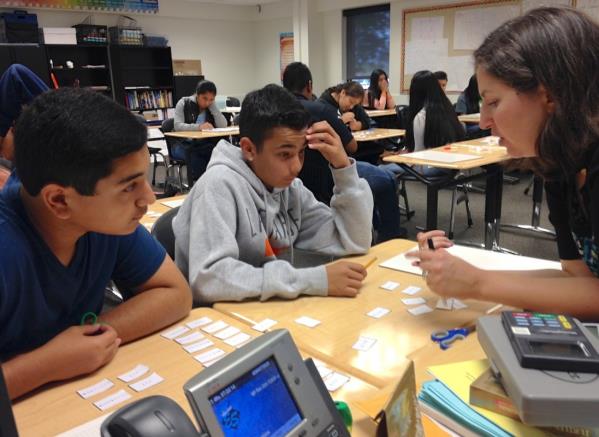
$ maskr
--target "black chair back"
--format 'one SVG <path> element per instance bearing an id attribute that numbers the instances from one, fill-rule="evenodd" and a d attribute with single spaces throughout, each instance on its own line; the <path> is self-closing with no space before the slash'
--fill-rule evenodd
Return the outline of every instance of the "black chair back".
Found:
<path id="1" fill-rule="evenodd" d="M 304 164 L 299 176 L 305 186 L 313 193 L 317 200 L 329 205 L 333 194 L 334 183 L 328 162 L 319 151 L 306 148 L 305 153 Z"/>
<path id="2" fill-rule="evenodd" d="M 237 107 L 241 106 L 240 100 L 238 98 L 232 97 L 227 97 L 226 104 L 227 107 Z"/>
<path id="3" fill-rule="evenodd" d="M 171 258 L 174 259 L 175 253 L 175 236 L 172 227 L 173 218 L 178 214 L 179 206 L 168 211 L 158 218 L 152 227 L 151 233 L 160 243 L 165 249 Z"/>

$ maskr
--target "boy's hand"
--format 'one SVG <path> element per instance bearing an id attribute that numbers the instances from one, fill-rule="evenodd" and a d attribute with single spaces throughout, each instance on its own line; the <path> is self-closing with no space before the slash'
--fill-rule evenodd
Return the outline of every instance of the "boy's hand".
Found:
<path id="1" fill-rule="evenodd" d="M 318 150 L 331 165 L 336 169 L 350 166 L 351 164 L 339 137 L 330 125 L 326 121 L 322 121 L 313 124 L 307 131 L 306 137 L 309 149 Z"/>
<path id="2" fill-rule="evenodd" d="M 355 120 L 355 114 L 352 112 L 345 112 L 340 117 L 344 124 L 347 124 Z"/>
<path id="3" fill-rule="evenodd" d="M 349 297 L 355 297 L 359 291 L 367 274 L 366 269 L 361 265 L 356 263 L 344 261 L 339 261 L 325 265 L 328 281 L 328 296 Z"/>
<path id="4" fill-rule="evenodd" d="M 39 349 L 43 351 L 48 367 L 52 368 L 50 379 L 56 381 L 70 378 L 80 375 L 90 373 L 110 362 L 115 355 L 121 342 L 116 331 L 108 325 L 84 325 L 82 326 L 72 326 L 59 334 Z"/>
<path id="5" fill-rule="evenodd" d="M 349 127 L 351 131 L 358 131 L 362 129 L 362 125 L 361 122 L 353 120 L 349 123 Z"/>
<path id="6" fill-rule="evenodd" d="M 200 127 L 201 130 L 209 130 L 214 129 L 214 127 L 211 123 L 207 122 L 204 123 L 200 125 Z"/>

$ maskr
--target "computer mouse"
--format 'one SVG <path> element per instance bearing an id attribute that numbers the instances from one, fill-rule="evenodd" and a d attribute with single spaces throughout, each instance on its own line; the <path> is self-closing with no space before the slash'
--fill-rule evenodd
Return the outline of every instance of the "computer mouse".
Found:
<path id="1" fill-rule="evenodd" d="M 120 409 L 107 418 L 101 425 L 101 437 L 107 437 L 192 437 L 200 435 L 190 419 L 180 406 L 172 400 L 164 396 L 157 395 L 141 399 Z"/>

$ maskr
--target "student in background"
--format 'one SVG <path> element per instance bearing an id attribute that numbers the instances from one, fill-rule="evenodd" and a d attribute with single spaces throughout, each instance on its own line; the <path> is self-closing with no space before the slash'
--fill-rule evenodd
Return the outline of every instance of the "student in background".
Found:
<path id="1" fill-rule="evenodd" d="M 0 164 L 1 173 L 0 178 L 0 189 L 6 184 L 18 183 L 19 179 L 14 171 L 3 183 L 6 175 L 6 171 L 10 171 L 13 167 L 14 159 L 14 138 L 13 127 L 21 112 L 24 106 L 30 103 L 34 98 L 48 89 L 47 85 L 38 76 L 25 66 L 18 64 L 12 64 L 3 74 L 0 78 L 0 156 L 2 160 Z"/>
<path id="2" fill-rule="evenodd" d="M 466 88 L 459 96 L 456 105 L 455 112 L 459 115 L 480 113 L 480 98 L 478 84 L 477 80 L 476 75 L 472 75 Z"/>
<path id="3" fill-rule="evenodd" d="M 138 221 L 155 198 L 147 179 L 149 157 L 147 147 L 147 129 L 124 107 L 94 91 L 71 88 L 62 88 L 44 93 L 28 105 L 15 126 L 15 163 L 22 184 L 9 185 L 0 194 L 0 324 L 0 358 L 11 399 L 20 396 L 46 383 L 72 378 L 95 371 L 113 358 L 120 345 L 156 331 L 186 316 L 191 308 L 191 293 L 185 280 L 165 251 Z M 113 279 L 126 299 L 124 303 L 101 315 L 105 285 Z M 99 315 L 98 324 L 80 326 L 89 312 Z"/>
<path id="4" fill-rule="evenodd" d="M 174 120 L 174 131 L 188 131 L 209 130 L 215 128 L 222 128 L 227 126 L 227 121 L 216 105 L 215 101 L 217 89 L 214 83 L 210 81 L 204 80 L 199 82 L 194 95 L 181 98 L 176 104 Z M 196 180 L 205 172 L 216 140 L 193 140 L 189 139 L 181 142 L 175 146 L 172 152 L 174 158 L 186 161 L 191 171 L 192 182 Z"/>
<path id="5" fill-rule="evenodd" d="M 381 242 L 396 238 L 403 238 L 406 234 L 406 230 L 400 226 L 400 213 L 397 194 L 397 186 L 396 177 L 394 173 L 383 168 L 363 161 L 356 161 L 358 175 L 368 181 L 374 197 L 374 209 L 373 223 L 377 233 L 377 242 Z M 313 121 L 327 121 L 339 136 L 348 155 L 355 154 L 358 148 L 357 143 L 348 127 L 343 124 L 338 116 L 338 112 L 333 106 L 322 101 L 313 101 L 312 82 L 312 76 L 308 67 L 300 62 L 295 62 L 288 65 L 283 74 L 283 83 L 285 88 L 294 94 L 299 101 L 308 111 L 312 117 Z M 314 156 L 307 151 L 307 165 L 319 165 Z M 332 192 L 332 186 L 328 190 Z"/>
<path id="6" fill-rule="evenodd" d="M 440 231 L 419 234 L 418 239 L 421 250 L 416 255 L 431 290 L 443 296 L 498 302 L 517 308 L 527 308 L 539 312 L 571 314 L 580 318 L 597 321 L 599 317 L 599 145 L 599 58 L 596 52 L 599 42 L 599 26 L 582 12 L 566 8 L 540 8 L 505 23 L 490 34 L 474 54 L 477 80 L 483 100 L 481 111 L 481 127 L 490 129 L 513 158 L 528 158 L 538 173 L 544 176 L 550 220 L 555 227 L 562 270 L 524 271 L 488 271 L 477 268 L 443 250 L 428 251 L 427 238 L 433 238 L 436 249 L 451 245 Z"/>
<path id="7" fill-rule="evenodd" d="M 413 75 L 410 86 L 409 109 L 409 116 L 406 134 L 406 144 L 410 151 L 419 151 L 430 148 L 438 147 L 450 143 L 463 140 L 466 136 L 462 124 L 458 121 L 456 113 L 433 73 L 429 71 L 419 71 Z M 419 171 L 428 176 L 446 173 L 445 170 L 422 165 Z"/>
<path id="8" fill-rule="evenodd" d="M 439 84 L 444 93 L 445 91 L 446 93 L 446 89 L 448 81 L 448 77 L 446 72 L 444 71 L 437 71 L 433 73 Z"/>
<path id="9" fill-rule="evenodd" d="M 370 119 L 361 105 L 363 99 L 364 93 L 362 86 L 358 82 L 349 81 L 326 89 L 321 95 L 319 100 L 331 106 L 337 110 L 342 121 L 348 126 L 351 131 L 358 131 L 370 128 L 371 123 Z"/>
<path id="10" fill-rule="evenodd" d="M 367 108 L 370 109 L 382 110 L 395 108 L 395 102 L 389 90 L 389 85 L 387 73 L 381 69 L 375 69 L 371 74 L 369 87 L 364 95 L 362 105 Z"/>
<path id="11" fill-rule="evenodd" d="M 293 263 L 293 247 L 339 256 L 363 253 L 369 249 L 371 237 L 372 196 L 366 182 L 358 177 L 355 161 L 347 156 L 339 138 L 326 121 L 310 125 L 310 115 L 289 92 L 276 85 L 269 85 L 247 95 L 243 102 L 239 120 L 240 148 L 221 139 L 215 149 L 207 171 L 190 192 L 173 223 L 176 240 L 176 263 L 189 279 L 196 303 L 209 303 L 226 300 L 240 301 L 247 298 L 269 299 L 276 296 L 288 299 L 295 298 L 301 294 L 355 297 L 367 272 L 360 264 L 343 261 L 311 268 L 294 268 Z M 305 147 L 319 152 L 329 162 L 336 189 L 329 207 L 317 201 L 297 177 L 302 167 Z"/>

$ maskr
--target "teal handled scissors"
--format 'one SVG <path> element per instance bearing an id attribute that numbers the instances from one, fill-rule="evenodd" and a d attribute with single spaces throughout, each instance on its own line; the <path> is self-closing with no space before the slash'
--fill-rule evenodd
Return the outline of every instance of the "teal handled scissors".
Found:
<path id="1" fill-rule="evenodd" d="M 431 340 L 438 343 L 441 349 L 444 350 L 448 349 L 451 345 L 453 343 L 458 340 L 464 340 L 472 330 L 472 328 L 459 328 L 433 332 L 431 335 Z"/>

